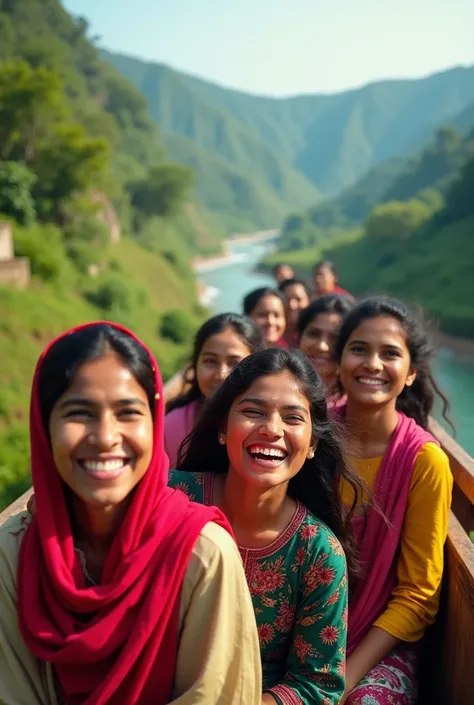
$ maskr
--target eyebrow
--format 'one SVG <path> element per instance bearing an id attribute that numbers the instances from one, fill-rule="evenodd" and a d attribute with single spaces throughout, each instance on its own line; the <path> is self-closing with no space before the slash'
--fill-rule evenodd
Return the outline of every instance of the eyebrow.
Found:
<path id="1" fill-rule="evenodd" d="M 396 350 L 402 350 L 402 347 L 395 344 L 383 343 L 382 342 L 382 347 L 389 348 Z M 362 340 L 354 340 L 350 341 L 349 345 L 356 344 L 368 345 L 371 344 L 366 341 Z"/>
<path id="2" fill-rule="evenodd" d="M 244 403 L 253 403 L 259 406 L 265 406 L 268 404 L 264 400 L 257 398 L 246 397 L 239 402 L 238 406 Z M 298 410 L 303 412 L 307 414 L 308 412 L 304 406 L 296 404 L 290 404 L 285 406 L 284 404 L 283 409 L 288 410 Z"/>
<path id="3" fill-rule="evenodd" d="M 59 408 L 63 409 L 72 406 L 81 406 L 90 408 L 96 406 L 96 403 L 90 400 L 80 397 L 71 397 L 60 404 Z M 141 399 L 132 397 L 133 398 L 126 398 L 118 400 L 114 404 L 124 406 L 129 405 L 133 405 L 148 406 Z"/>

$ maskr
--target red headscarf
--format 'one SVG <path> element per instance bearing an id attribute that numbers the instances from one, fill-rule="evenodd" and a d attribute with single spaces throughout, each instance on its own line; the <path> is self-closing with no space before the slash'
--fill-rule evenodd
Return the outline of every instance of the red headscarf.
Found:
<path id="1" fill-rule="evenodd" d="M 30 417 L 31 455 L 33 482 L 36 498 L 36 514 L 23 539 L 19 560 L 18 603 L 20 629 L 27 646 L 36 657 L 53 664 L 60 685 L 68 705 L 149 705 L 163 705 L 169 702 L 173 685 L 178 644 L 178 627 L 180 590 L 193 546 L 205 524 L 214 520 L 232 533 L 222 513 L 215 508 L 191 503 L 184 494 L 167 487 L 168 459 L 164 450 L 164 403 L 162 382 L 158 366 L 151 352 L 128 330 L 118 325 L 108 323 L 138 342 L 147 350 L 154 370 L 156 390 L 153 455 L 149 468 L 137 487 L 130 506 L 111 548 L 103 572 L 102 583 L 96 587 L 87 587 L 74 547 L 73 535 L 61 478 L 56 470 L 47 434 L 42 422 L 39 394 L 39 373 L 45 356 L 59 338 L 51 342 L 39 359 L 33 382 Z M 99 322 L 77 327 L 64 335 L 70 334 L 89 326 L 108 322 Z"/>

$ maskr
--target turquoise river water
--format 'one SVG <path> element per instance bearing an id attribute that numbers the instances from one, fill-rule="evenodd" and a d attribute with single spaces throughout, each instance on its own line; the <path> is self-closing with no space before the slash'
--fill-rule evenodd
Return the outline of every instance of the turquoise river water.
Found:
<path id="1" fill-rule="evenodd" d="M 263 285 L 272 285 L 273 280 L 269 276 L 255 271 L 256 264 L 272 246 L 270 241 L 256 243 L 252 242 L 234 243 L 231 247 L 231 256 L 226 263 L 210 263 L 201 267 L 198 276 L 207 286 L 208 302 L 214 312 L 236 311 L 240 313 L 243 296 L 251 290 Z M 441 350 L 438 355 L 435 368 L 436 375 L 439 385 L 449 398 L 452 408 L 451 416 L 455 424 L 457 441 L 472 455 L 474 455 L 474 359 L 461 357 L 449 350 Z"/>

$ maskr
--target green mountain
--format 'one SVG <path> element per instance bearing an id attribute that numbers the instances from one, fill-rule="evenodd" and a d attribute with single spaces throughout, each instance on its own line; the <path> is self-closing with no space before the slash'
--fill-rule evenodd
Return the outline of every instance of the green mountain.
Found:
<path id="1" fill-rule="evenodd" d="M 255 216 L 256 207 L 261 204 L 263 215 L 273 208 L 273 223 L 283 209 L 299 210 L 297 201 L 305 201 L 312 196 L 315 205 L 314 187 L 324 196 L 331 196 L 352 185 L 377 163 L 409 153 L 411 142 L 416 139 L 426 144 L 435 126 L 448 123 L 474 102 L 474 68 L 456 68 L 419 80 L 384 81 L 334 95 L 312 95 L 281 99 L 261 97 L 222 88 L 163 66 L 103 51 L 103 56 L 136 85 L 147 99 L 151 115 L 158 125 L 169 154 L 197 168 L 198 192 L 204 203 L 217 212 L 228 207 L 231 212 L 242 205 L 243 182 L 239 179 L 236 186 L 232 177 L 238 174 L 253 191 L 256 201 L 246 214 Z M 213 193 L 218 203 L 211 202 Z M 233 200 L 232 195 L 236 190 L 237 198 Z M 275 199 L 281 205 L 275 208 Z"/>
<path id="2" fill-rule="evenodd" d="M 273 145 L 264 141 L 256 130 L 232 113 L 232 108 L 213 99 L 205 84 L 165 67 L 146 63 L 126 57 L 103 52 L 103 56 L 136 85 L 147 99 L 151 116 L 159 126 L 163 142 L 170 158 L 193 167 L 197 174 L 196 186 L 198 198 L 226 224 L 229 230 L 243 230 L 255 227 L 274 227 L 294 208 L 305 207 L 318 200 L 318 193 L 315 187 L 289 163 L 284 154 L 274 149 Z"/>

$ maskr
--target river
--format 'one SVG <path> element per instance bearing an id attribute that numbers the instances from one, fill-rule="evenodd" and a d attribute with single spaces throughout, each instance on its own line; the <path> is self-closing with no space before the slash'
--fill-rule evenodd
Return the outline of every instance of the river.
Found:
<path id="1" fill-rule="evenodd" d="M 271 276 L 254 271 L 255 264 L 273 247 L 272 240 L 267 241 L 255 243 L 250 241 L 230 244 L 231 257 L 227 263 L 217 262 L 199 267 L 198 277 L 207 287 L 207 303 L 215 313 L 229 311 L 241 311 L 243 295 L 260 286 L 273 285 Z M 435 365 L 435 372 L 439 385 L 450 401 L 452 408 L 451 416 L 456 428 L 456 439 L 470 454 L 474 456 L 474 359 L 461 357 L 448 349 L 442 349 L 438 355 Z"/>

